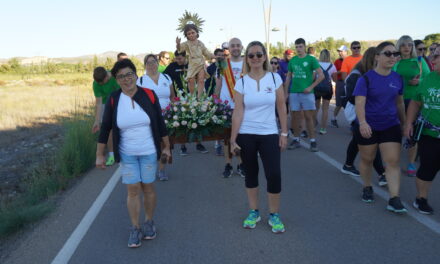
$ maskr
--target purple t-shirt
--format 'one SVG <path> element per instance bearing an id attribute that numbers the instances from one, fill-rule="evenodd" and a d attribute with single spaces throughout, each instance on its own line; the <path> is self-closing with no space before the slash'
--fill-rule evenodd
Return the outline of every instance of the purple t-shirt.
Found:
<path id="1" fill-rule="evenodd" d="M 374 70 L 370 70 L 365 74 L 368 78 L 369 82 L 368 88 L 365 79 L 363 76 L 358 79 L 353 95 L 356 96 L 366 96 L 365 113 L 367 122 L 373 130 L 382 131 L 396 125 L 400 124 L 396 102 L 397 97 L 403 93 L 403 84 L 401 76 L 395 72 L 391 72 L 388 76 L 383 76 L 379 74 Z"/>

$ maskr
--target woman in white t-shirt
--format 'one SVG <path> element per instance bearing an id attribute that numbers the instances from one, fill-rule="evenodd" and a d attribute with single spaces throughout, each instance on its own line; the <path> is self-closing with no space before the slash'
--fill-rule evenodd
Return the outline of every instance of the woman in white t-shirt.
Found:
<path id="1" fill-rule="evenodd" d="M 171 78 L 168 75 L 158 72 L 158 61 L 155 55 L 151 54 L 147 54 L 144 59 L 144 63 L 146 74 L 137 79 L 137 86 L 150 89 L 156 92 L 157 97 L 158 96 L 161 108 L 164 109 L 168 106 L 175 96 Z M 161 162 L 159 164 L 158 177 L 160 181 L 168 181 L 168 176 L 165 172 L 165 163 Z"/>
<path id="2" fill-rule="evenodd" d="M 246 189 L 250 208 L 249 214 L 242 224 L 244 228 L 255 228 L 257 222 L 261 220 L 258 208 L 258 154 L 260 155 L 264 168 L 267 181 L 267 188 L 270 214 L 268 222 L 274 233 L 281 233 L 285 231 L 284 226 L 279 217 L 279 206 L 281 187 L 281 176 L 280 153 L 287 146 L 287 120 L 286 109 L 281 77 L 276 73 L 272 73 L 266 50 L 261 42 L 253 41 L 248 46 L 245 53 L 244 76 L 236 82 L 235 91 L 235 107 L 232 119 L 231 144 L 231 152 L 236 154 L 239 150 L 244 165 Z M 282 134 L 279 135 L 276 119 L 275 107 L 278 111 Z"/>
<path id="3" fill-rule="evenodd" d="M 336 82 L 337 76 L 337 71 L 335 66 L 331 62 L 330 53 L 327 49 L 323 49 L 320 53 L 319 59 L 319 63 L 324 75 L 327 71 L 328 79 L 324 78 L 322 82 L 316 86 L 314 90 L 315 96 L 316 111 L 315 112 L 315 120 L 317 123 L 317 116 L 320 108 L 322 109 L 320 127 L 319 134 L 323 135 L 327 133 L 327 127 L 328 113 L 330 101 L 333 95 L 333 90 L 331 81 Z M 323 91 L 328 90 L 329 91 Z"/>

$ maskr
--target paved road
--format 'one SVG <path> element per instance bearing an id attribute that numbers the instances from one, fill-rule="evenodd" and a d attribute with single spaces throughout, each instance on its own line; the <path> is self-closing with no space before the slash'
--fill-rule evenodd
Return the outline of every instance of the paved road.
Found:
<path id="1" fill-rule="evenodd" d="M 68 263 L 303 263 L 440 263 L 440 230 L 432 230 L 440 227 L 440 213 L 431 216 L 420 216 L 412 210 L 410 215 L 400 216 L 385 211 L 386 201 L 378 196 L 374 204 L 365 204 L 360 200 L 361 186 L 355 179 L 341 173 L 330 163 L 322 159 L 322 152 L 341 164 L 345 158 L 345 148 L 350 136 L 347 123 L 338 129 L 330 128 L 327 135 L 317 137 L 321 154 L 315 154 L 304 148 L 283 152 L 282 157 L 282 175 L 283 183 L 281 216 L 286 226 L 286 233 L 279 235 L 272 234 L 268 225 L 264 175 L 260 172 L 261 188 L 260 202 L 263 219 L 254 230 L 245 230 L 240 226 L 247 213 L 247 205 L 243 179 L 236 175 L 229 179 L 222 179 L 223 158 L 213 155 L 213 143 L 206 143 L 212 153 L 206 154 L 197 154 L 193 146 L 189 147 L 190 155 L 186 157 L 175 156 L 174 163 L 168 170 L 171 178 L 169 182 L 157 182 L 158 206 L 155 219 L 159 233 L 155 240 L 146 242 L 138 249 L 127 249 L 129 221 L 125 203 L 126 193 L 125 187 L 119 182 Z M 46 263 L 51 261 L 64 243 L 52 244 L 53 238 L 47 237 L 47 245 L 53 249 L 33 256 L 36 263 Z M 402 176 L 402 198 L 409 206 L 415 195 L 414 178 Z M 440 184 L 438 180 L 433 185 L 430 204 L 440 212 Z M 12 263 L 21 263 L 31 252 L 23 252 L 21 258 L 15 253 Z M 68 227 L 63 234 L 57 233 L 64 238 L 72 232 L 73 227 Z M 428 227 L 416 219 L 413 215 L 426 222 L 433 221 Z M 38 250 L 38 246 L 33 245 L 33 250 Z M 102 172 L 92 171 L 92 175 Z M 41 256 L 41 261 L 34 256 Z"/>

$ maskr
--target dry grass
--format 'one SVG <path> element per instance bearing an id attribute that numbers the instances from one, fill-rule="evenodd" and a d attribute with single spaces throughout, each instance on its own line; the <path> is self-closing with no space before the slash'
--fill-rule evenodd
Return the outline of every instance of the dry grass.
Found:
<path id="1" fill-rule="evenodd" d="M 0 77 L 0 130 L 5 130 L 16 129 L 17 127 L 30 126 L 36 122 L 50 123 L 56 121 L 55 116 L 63 116 L 75 110 L 75 107 L 88 105 L 94 101 L 92 86 L 92 78 L 91 74 L 68 74 L 36 75 L 23 77 L 19 75 L 3 74 Z"/>

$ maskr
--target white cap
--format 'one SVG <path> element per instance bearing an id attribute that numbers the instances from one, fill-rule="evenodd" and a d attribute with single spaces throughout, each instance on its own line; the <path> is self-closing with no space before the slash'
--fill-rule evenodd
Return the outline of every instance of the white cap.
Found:
<path id="1" fill-rule="evenodd" d="M 345 45 L 341 45 L 337 50 L 338 51 L 347 51 L 348 49 Z"/>

